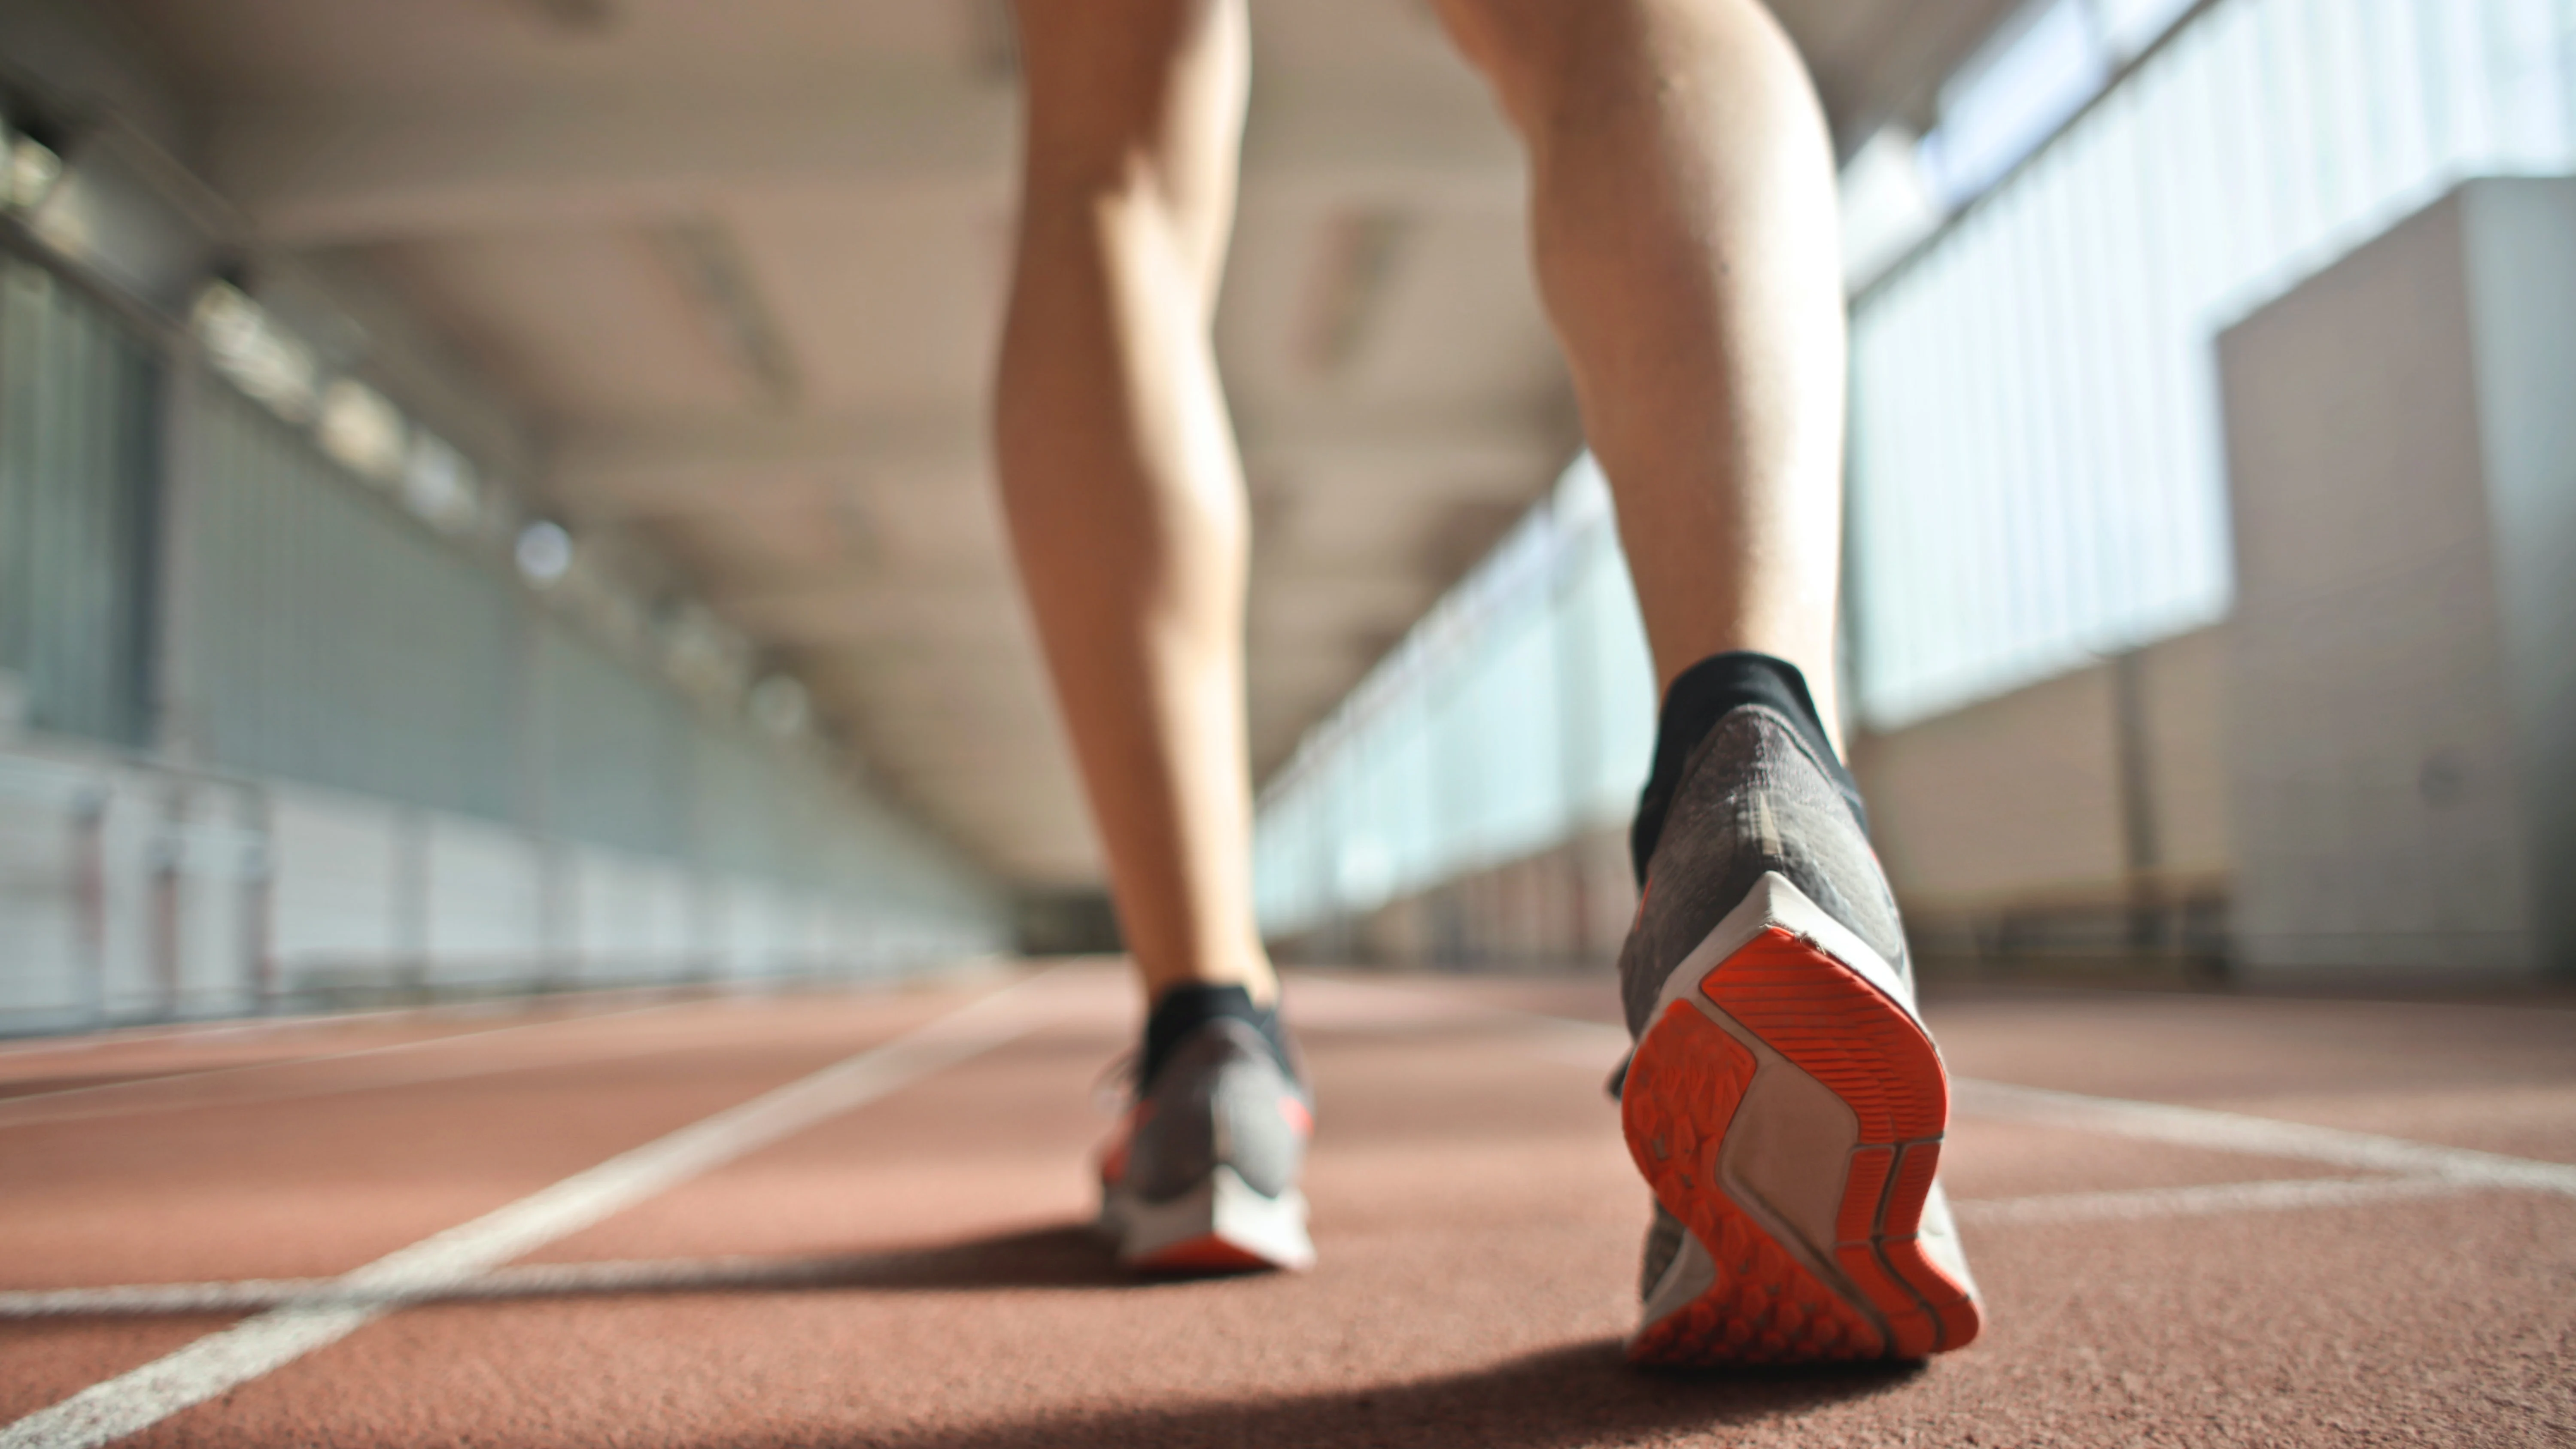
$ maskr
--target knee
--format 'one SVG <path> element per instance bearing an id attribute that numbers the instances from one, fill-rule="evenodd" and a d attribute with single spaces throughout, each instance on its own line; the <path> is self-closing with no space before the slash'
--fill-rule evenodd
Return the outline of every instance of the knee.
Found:
<path id="1" fill-rule="evenodd" d="M 1445 26 L 1463 53 L 1487 77 L 1511 122 L 1526 135 L 1550 129 L 1589 109 L 1636 102 L 1640 84 L 1652 85 L 1656 73 L 1693 67 L 1721 52 L 1753 50 L 1795 61 L 1761 0 L 1435 0 Z"/>
<path id="2" fill-rule="evenodd" d="M 1026 179 L 1030 201 L 1122 199 L 1188 206 L 1209 184 L 1222 181 L 1240 127 L 1245 78 L 1241 0 L 1088 0 L 1081 5 L 1023 0 L 1017 9 L 1026 103 Z"/>
<path id="3" fill-rule="evenodd" d="M 1621 33 L 1636 34 L 1644 9 L 1675 3 L 1671 0 L 1436 0 L 1441 18 L 1463 55 L 1485 75 L 1511 122 L 1525 132 L 1542 127 L 1580 97 L 1584 75 L 1604 49 L 1615 44 Z"/>

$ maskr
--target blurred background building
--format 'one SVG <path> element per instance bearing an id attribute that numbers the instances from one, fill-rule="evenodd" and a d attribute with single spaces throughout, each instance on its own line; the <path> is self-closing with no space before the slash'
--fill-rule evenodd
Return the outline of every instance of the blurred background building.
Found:
<path id="1" fill-rule="evenodd" d="M 1842 176 L 1854 336 L 1846 659 L 1855 762 L 1920 954 L 1936 963 L 2164 964 L 2282 979 L 2576 970 L 2575 890 L 2576 449 L 2575 193 L 2562 178 L 2576 161 L 2576 7 L 2509 0 L 2225 0 L 2203 5 L 2061 1 L 2020 7 L 1915 111 L 1852 145 Z M 1269 784 L 1261 837 L 1265 918 L 1325 954 L 1451 961 L 1601 959 L 1616 950 L 1635 898 L 1623 838 L 1654 731 L 1647 661 L 1597 476 L 1580 464 L 1505 546 L 1415 629 Z"/>
<path id="2" fill-rule="evenodd" d="M 896 972 L 981 951 L 1103 945 L 1099 864 L 1005 562 L 980 423 L 1009 239 L 1015 98 L 1007 12 L 993 0 L 816 7 L 779 1 L 0 0 L 0 1030 L 568 986 Z M 2576 964 L 2576 182 L 2576 0 L 1776 0 L 1818 79 L 1842 158 L 1854 345 L 1847 633 L 1855 758 L 1927 962 L 2169 966 L 2321 980 L 2392 971 L 2484 979 Z M 1604 963 L 1634 902 L 1621 841 L 1652 731 L 1652 683 L 1607 514 L 1526 269 L 1518 152 L 1422 7 L 1400 0 L 1257 3 L 1244 207 L 1218 325 L 1254 488 L 1253 727 L 1263 926 L 1293 952 L 1385 964 Z"/>

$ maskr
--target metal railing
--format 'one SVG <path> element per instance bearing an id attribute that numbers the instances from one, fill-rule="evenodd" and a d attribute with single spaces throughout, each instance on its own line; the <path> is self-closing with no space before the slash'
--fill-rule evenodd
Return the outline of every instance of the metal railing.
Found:
<path id="1" fill-rule="evenodd" d="M 0 756 L 0 942 L 0 1030 L 38 1030 L 243 1012 L 274 1004 L 279 989 L 267 937 L 273 854 L 265 827 L 266 795 L 248 782 L 132 761 L 83 763 L 15 753 Z"/>

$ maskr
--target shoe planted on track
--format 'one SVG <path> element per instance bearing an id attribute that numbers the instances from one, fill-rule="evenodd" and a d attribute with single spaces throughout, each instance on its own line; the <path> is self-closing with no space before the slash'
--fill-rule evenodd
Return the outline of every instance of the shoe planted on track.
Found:
<path id="1" fill-rule="evenodd" d="M 1214 1272 L 1267 1268 L 1301 1270 L 1313 1264 L 1305 1200 L 1296 1186 L 1312 1121 L 1310 1097 L 1257 1029 L 1239 1020 L 1220 1017 L 1190 1031 L 1146 1084 L 1100 1158 L 1102 1204 L 1098 1222 L 1126 1266 L 1145 1272 Z"/>
<path id="2" fill-rule="evenodd" d="M 1935 1177 L 1948 1109 L 1947 1073 L 1916 1012 L 1895 905 L 1855 814 L 1789 721 L 1763 705 L 1728 712 L 1688 760 L 1654 851 L 1639 912 L 1620 964 L 1633 1049 L 1620 1089 L 1624 1136 L 1658 1203 L 1641 1282 L 1642 1318 L 1627 1353 L 1636 1363 L 1681 1366 L 1921 1356 L 1965 1346 L 1981 1327 L 1977 1297 Z"/>

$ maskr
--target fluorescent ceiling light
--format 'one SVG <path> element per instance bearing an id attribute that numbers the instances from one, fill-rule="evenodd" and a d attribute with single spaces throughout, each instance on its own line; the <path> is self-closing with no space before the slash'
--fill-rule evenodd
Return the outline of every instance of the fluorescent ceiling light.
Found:
<path id="1" fill-rule="evenodd" d="M 276 324 L 259 305 L 230 284 L 216 282 L 202 289 L 193 312 L 192 325 L 211 362 L 237 387 L 288 420 L 300 424 L 312 420 L 319 402 L 318 364 L 311 348 Z"/>
<path id="2" fill-rule="evenodd" d="M 44 144 L 24 136 L 6 137 L 5 174 L 0 174 L 0 198 L 11 211 L 27 212 L 40 206 L 61 178 L 62 164 L 59 156 Z"/>
<path id="3" fill-rule="evenodd" d="M 395 483 L 404 474 L 407 426 L 400 412 L 378 392 L 353 379 L 342 378 L 332 382 L 322 397 L 317 439 L 326 454 L 362 477 L 378 483 Z"/>
<path id="4" fill-rule="evenodd" d="M 540 520 L 529 524 L 519 533 L 514 550 L 515 561 L 523 577 L 532 584 L 542 588 L 560 581 L 570 570 L 573 560 L 573 542 L 568 532 L 560 525 L 551 521 Z"/>
<path id="5" fill-rule="evenodd" d="M 406 504 L 418 515 L 447 532 L 463 532 L 474 524 L 481 512 L 480 483 L 470 463 L 456 449 L 425 429 L 414 428 L 403 466 L 401 492 Z"/>
<path id="6" fill-rule="evenodd" d="M 733 698 L 741 693 L 749 672 L 749 649 L 739 636 L 723 626 L 702 603 L 669 599 L 656 613 L 656 626 L 662 642 L 664 668 L 677 683 L 709 697 Z"/>

